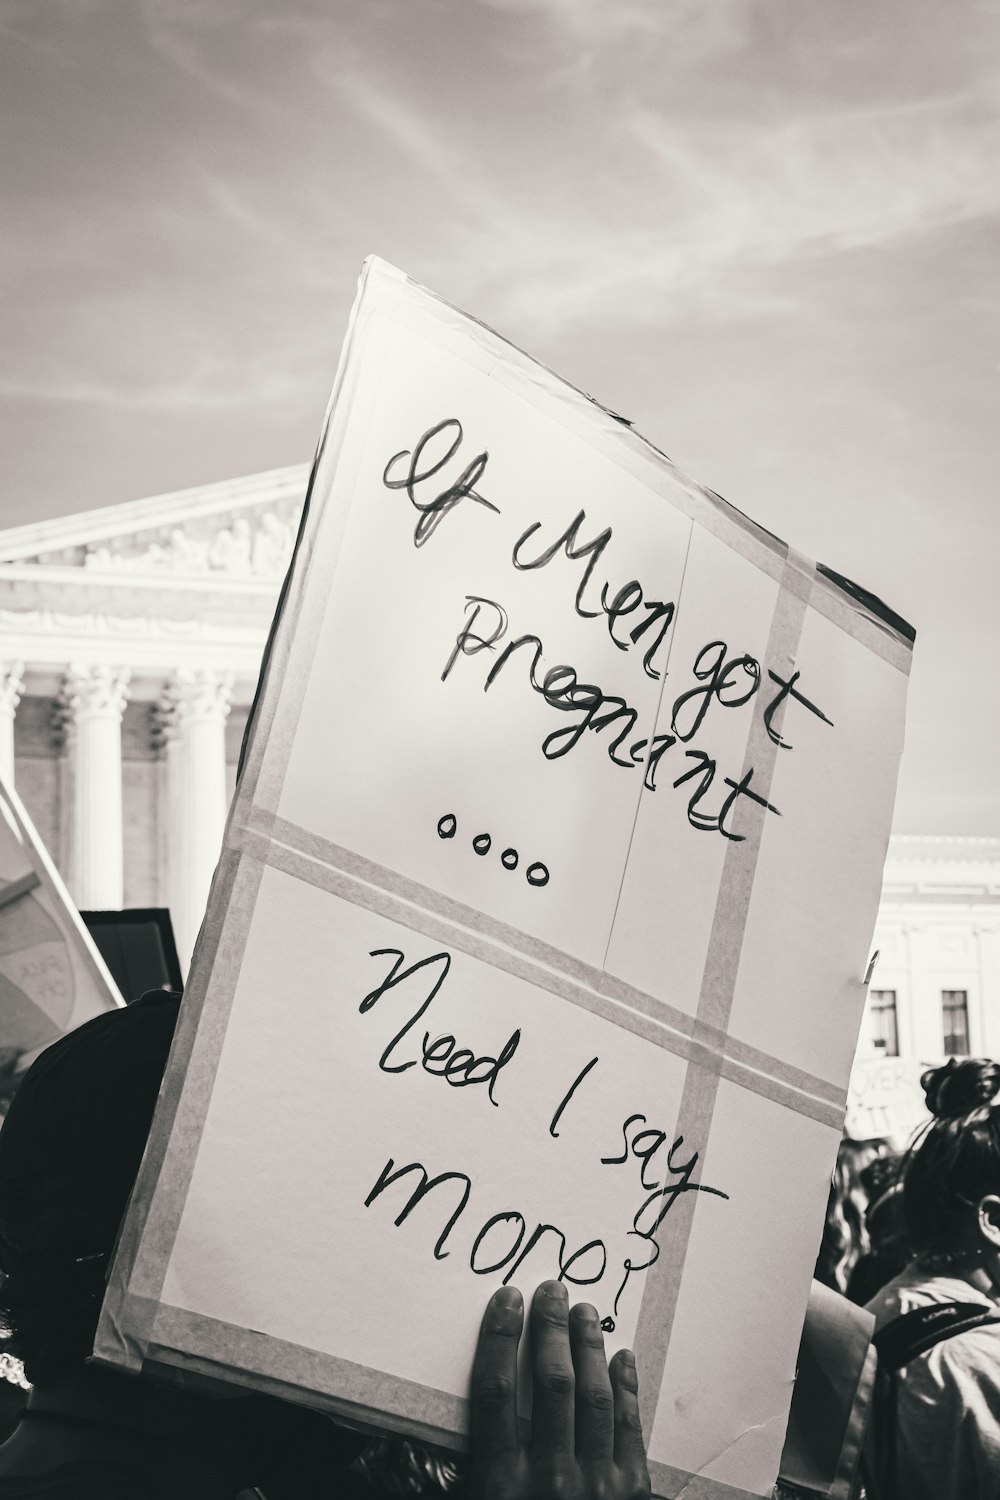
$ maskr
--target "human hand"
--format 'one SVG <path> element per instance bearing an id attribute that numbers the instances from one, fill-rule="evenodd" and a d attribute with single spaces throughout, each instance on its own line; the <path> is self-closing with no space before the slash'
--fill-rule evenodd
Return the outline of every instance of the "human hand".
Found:
<path id="1" fill-rule="evenodd" d="M 522 1443 L 517 1427 L 516 1358 L 523 1322 L 523 1300 L 514 1287 L 501 1288 L 490 1300 L 482 1323 L 472 1376 L 471 1500 L 649 1500 L 650 1484 L 641 1431 L 634 1359 L 630 1351 L 619 1350 L 607 1365 L 599 1317 L 592 1307 L 579 1303 L 570 1310 L 565 1285 L 551 1280 L 538 1287 L 531 1306 L 530 1331 L 533 1400 L 530 1442 Z"/>

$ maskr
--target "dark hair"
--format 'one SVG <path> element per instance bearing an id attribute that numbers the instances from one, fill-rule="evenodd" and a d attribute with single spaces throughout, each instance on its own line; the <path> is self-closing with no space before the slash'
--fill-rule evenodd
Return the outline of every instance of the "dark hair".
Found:
<path id="1" fill-rule="evenodd" d="M 980 1200 L 988 1194 L 1000 1194 L 1000 1103 L 994 1102 L 1000 1089 L 1000 1065 L 988 1059 L 951 1059 L 946 1065 L 926 1071 L 920 1079 L 932 1118 L 906 1154 L 903 1171 L 903 1210 L 910 1238 L 917 1254 L 949 1256 L 973 1248 L 973 1213 Z"/>
<path id="2" fill-rule="evenodd" d="M 839 1146 L 837 1161 L 832 1175 L 822 1239 L 814 1273 L 815 1278 L 839 1293 L 844 1293 L 853 1267 L 870 1248 L 865 1219 L 868 1193 L 863 1184 L 863 1172 L 885 1150 L 884 1141 L 875 1138 L 860 1141 L 845 1137 Z"/>

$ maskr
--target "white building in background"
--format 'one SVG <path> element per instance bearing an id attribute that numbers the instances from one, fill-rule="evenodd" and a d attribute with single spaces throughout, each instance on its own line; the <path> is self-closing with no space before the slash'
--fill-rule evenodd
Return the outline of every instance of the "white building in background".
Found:
<path id="1" fill-rule="evenodd" d="M 308 474 L 304 465 L 0 531 L 0 770 L 13 781 L 81 909 L 169 906 L 183 968 L 187 967 L 219 849 L 239 749 L 280 584 L 290 557 Z"/>
<path id="2" fill-rule="evenodd" d="M 1000 838 L 965 838 L 897 837 L 892 843 L 886 868 L 876 938 L 879 955 L 872 977 L 859 1055 L 913 1058 L 934 1064 L 950 1056 L 1000 1056 Z"/>
<path id="3" fill-rule="evenodd" d="M 292 545 L 309 471 L 298 466 L 0 532 L 0 771 L 13 780 L 81 908 L 169 906 L 184 968 L 201 920 L 262 652 Z M 920 1067 L 963 1052 L 1000 1056 L 1000 839 L 897 838 L 890 849 L 875 945 L 879 950 L 855 1071 L 853 1133 L 910 1110 Z"/>
<path id="4" fill-rule="evenodd" d="M 879 955 L 873 971 L 854 1071 L 847 1128 L 854 1136 L 893 1134 L 901 1141 L 924 1115 L 919 1075 L 926 1068 L 953 1056 L 1000 1056 L 1000 838 L 895 837 L 890 844 L 874 946 Z"/>

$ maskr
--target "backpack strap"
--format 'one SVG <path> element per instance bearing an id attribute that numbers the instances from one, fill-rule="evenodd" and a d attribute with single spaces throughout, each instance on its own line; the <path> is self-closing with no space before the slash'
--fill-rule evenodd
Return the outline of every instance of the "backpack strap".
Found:
<path id="1" fill-rule="evenodd" d="M 870 1472 L 872 1491 L 881 1500 L 895 1500 L 898 1386 L 897 1373 L 913 1360 L 946 1339 L 987 1324 L 1000 1322 L 1000 1309 L 991 1309 L 978 1302 L 948 1302 L 927 1304 L 897 1318 L 877 1332 L 872 1339 L 878 1358 L 878 1372 L 876 1382 L 876 1401 L 881 1453 L 878 1474 Z"/>
<path id="2" fill-rule="evenodd" d="M 925 1305 L 899 1317 L 883 1327 L 873 1338 L 881 1369 L 891 1371 L 898 1371 L 943 1340 L 986 1324 L 1000 1321 L 1000 1310 L 985 1307 L 981 1302 L 946 1302 Z"/>

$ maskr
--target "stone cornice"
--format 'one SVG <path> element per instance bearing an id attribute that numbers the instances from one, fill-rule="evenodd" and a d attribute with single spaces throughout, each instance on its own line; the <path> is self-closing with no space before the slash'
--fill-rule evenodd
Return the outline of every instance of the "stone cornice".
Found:
<path id="1" fill-rule="evenodd" d="M 29 672 L 52 668 L 83 658 L 98 665 L 126 662 L 136 671 L 154 671 L 212 666 L 256 679 L 272 613 L 271 607 L 254 619 L 241 620 L 192 615 L 174 618 L 159 614 L 121 616 L 105 612 L 79 613 L 48 610 L 12 611 L 0 608 L 0 634 L 10 655 L 26 663 Z"/>
<path id="2" fill-rule="evenodd" d="M 67 549 L 95 547 L 111 539 L 179 526 L 252 508 L 301 508 L 308 478 L 308 465 L 301 464 L 161 495 L 0 530 L 0 561 L 14 562 Z"/>
<path id="3" fill-rule="evenodd" d="M 912 901 L 995 904 L 1000 902 L 1000 838 L 981 837 L 897 836 L 891 839 L 885 867 L 882 891 L 883 905 Z"/>
<path id="4" fill-rule="evenodd" d="M 229 619 L 247 618 L 269 623 L 277 599 L 282 573 L 268 577 L 235 575 L 222 572 L 184 573 L 119 571 L 112 573 L 77 567 L 27 563 L 0 563 L 0 612 L 9 625 L 15 624 L 12 615 L 52 610 L 63 615 L 105 613 L 143 618 L 154 612 L 166 617 L 187 618 L 216 614 Z"/>

